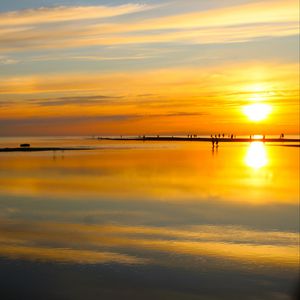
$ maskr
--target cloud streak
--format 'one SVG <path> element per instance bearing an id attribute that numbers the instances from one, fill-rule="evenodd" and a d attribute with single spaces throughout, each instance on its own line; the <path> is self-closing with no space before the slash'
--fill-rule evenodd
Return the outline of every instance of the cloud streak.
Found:
<path id="1" fill-rule="evenodd" d="M 204 44 L 244 42 L 259 38 L 298 35 L 298 2 L 294 0 L 286 1 L 265 1 L 229 7 L 212 9 L 203 11 L 170 15 L 164 10 L 165 15 L 161 17 L 136 18 L 121 20 L 105 20 L 105 22 L 86 22 L 87 19 L 91 20 L 127 14 L 134 12 L 140 13 L 156 7 L 144 5 L 131 4 L 113 7 L 59 7 L 3 13 L 0 16 L 0 40 L 3 52 L 14 51 L 24 51 L 24 49 L 45 49 L 72 48 L 105 45 L 151 44 L 156 43 L 181 43 Z M 50 23 L 51 26 L 43 26 L 42 23 Z"/>
<path id="2" fill-rule="evenodd" d="M 240 95 L 249 92 L 255 93 L 251 86 L 259 83 L 264 85 L 264 92 L 268 93 L 273 91 L 276 84 L 276 90 L 294 90 L 297 85 L 298 69 L 298 64 L 287 64 L 267 62 L 263 64 L 259 63 L 251 62 L 249 63 L 224 63 L 217 66 L 198 68 L 189 67 L 181 68 L 179 67 L 151 70 L 124 72 L 111 72 L 103 73 L 99 72 L 63 73 L 39 75 L 17 76 L 4 76 L 0 77 L 0 91 L 5 101 L 7 95 L 19 95 L 45 93 L 60 93 L 64 92 L 73 93 L 78 92 L 95 95 L 95 91 L 102 92 L 98 94 L 107 97 L 133 96 L 148 94 L 176 96 L 176 97 L 185 95 L 187 98 L 191 95 L 208 98 L 212 95 L 232 95 L 233 92 Z"/>
<path id="3" fill-rule="evenodd" d="M 63 22 L 84 20 L 99 19 L 135 13 L 151 9 L 153 7 L 143 4 L 126 4 L 128 5 L 112 6 L 71 6 L 47 7 L 43 7 L 36 9 L 29 9 L 25 10 L 0 13 L 0 26 L 4 27 L 13 26 L 24 26 L 36 24 L 55 23 Z"/>
<path id="4" fill-rule="evenodd" d="M 116 100 L 120 100 L 122 97 L 118 96 L 110 97 L 112 96 L 98 95 L 91 95 L 89 96 L 73 96 L 63 97 L 40 99 L 34 99 L 28 100 L 28 104 L 32 103 L 33 105 L 48 106 L 53 106 L 74 105 L 78 105 L 82 106 L 99 104 L 103 105 L 104 104 L 113 104 Z"/>

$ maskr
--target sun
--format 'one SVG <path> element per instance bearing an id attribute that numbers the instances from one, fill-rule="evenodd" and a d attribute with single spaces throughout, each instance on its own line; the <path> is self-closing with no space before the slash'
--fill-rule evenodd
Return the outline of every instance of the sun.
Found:
<path id="1" fill-rule="evenodd" d="M 271 111 L 271 106 L 266 104 L 258 103 L 254 103 L 256 104 L 251 104 L 244 107 L 243 110 L 244 114 L 250 119 L 248 120 L 254 121 L 256 122 L 261 121 L 267 118 Z"/>

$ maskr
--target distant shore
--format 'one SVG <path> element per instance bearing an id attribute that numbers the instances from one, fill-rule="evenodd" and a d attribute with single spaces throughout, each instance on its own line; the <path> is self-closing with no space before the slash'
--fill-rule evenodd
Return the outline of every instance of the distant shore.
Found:
<path id="1" fill-rule="evenodd" d="M 140 137 L 96 137 L 91 139 L 98 140 L 123 141 L 143 141 L 141 142 L 150 141 L 158 141 L 171 142 L 175 141 L 182 142 L 209 142 L 218 144 L 221 143 L 241 143 L 245 142 L 250 143 L 250 142 L 279 143 L 281 145 L 295 147 L 300 147 L 300 139 L 282 138 L 230 138 L 222 137 L 218 138 L 214 137 L 187 137 L 165 136 L 142 136 Z M 98 147 L 6 147 L 4 148 L 0 148 L 0 152 L 31 152 L 54 151 L 69 151 L 90 150 L 94 150 Z M 284 144 L 288 142 L 289 144 Z M 295 143 L 291 145 L 290 143 Z"/>
<path id="2" fill-rule="evenodd" d="M 15 147 L 11 148 L 7 147 L 5 148 L 0 148 L 0 152 L 32 152 L 51 151 L 66 151 L 77 150 L 75 151 L 84 150 L 92 150 L 96 148 L 88 147 L 90 148 L 76 147 L 25 147 Z"/>

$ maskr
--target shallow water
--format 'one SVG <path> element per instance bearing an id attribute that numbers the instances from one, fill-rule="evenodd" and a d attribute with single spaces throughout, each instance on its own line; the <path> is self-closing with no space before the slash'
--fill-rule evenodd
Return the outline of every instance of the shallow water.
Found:
<path id="1" fill-rule="evenodd" d="M 25 139 L 0 139 L 1 148 L 15 146 L 23 142 L 29 142 L 34 146 L 98 146 L 97 150 L 18 153 L 0 153 L 0 289 L 16 299 L 26 296 L 31 299 L 176 299 L 290 299 L 297 286 L 299 261 L 299 148 L 259 143 L 246 144 L 221 144 L 218 149 L 212 149 L 211 143 L 167 142 L 121 142 L 90 140 L 79 138 L 30 138 Z"/>

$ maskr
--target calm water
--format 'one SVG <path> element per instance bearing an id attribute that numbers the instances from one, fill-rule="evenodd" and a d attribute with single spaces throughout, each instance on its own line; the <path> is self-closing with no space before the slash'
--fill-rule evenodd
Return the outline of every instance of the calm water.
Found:
<path id="1" fill-rule="evenodd" d="M 29 142 L 34 146 L 99 146 L 97 150 L 32 153 L 0 153 L 0 290 L 7 295 L 7 299 L 232 299 L 291 299 L 297 287 L 299 262 L 299 148 L 258 143 L 246 144 L 223 144 L 213 151 L 209 143 L 111 142 L 70 138 L 0 139 L 0 146 L 15 146 L 23 142 Z"/>

